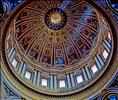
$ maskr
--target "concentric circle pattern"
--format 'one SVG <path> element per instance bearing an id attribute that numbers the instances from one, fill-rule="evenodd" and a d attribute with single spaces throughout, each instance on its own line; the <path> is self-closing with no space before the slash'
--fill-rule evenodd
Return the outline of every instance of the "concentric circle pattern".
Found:
<path id="1" fill-rule="evenodd" d="M 23 52 L 31 62 L 43 67 L 46 68 L 50 69 L 50 68 L 63 70 L 64 68 L 77 65 L 78 63 L 88 56 L 91 51 L 91 50 L 95 45 L 98 37 L 99 31 L 99 27 L 97 15 L 94 9 L 90 6 L 83 2 L 83 5 L 79 5 L 82 3 L 80 2 L 69 2 L 71 5 L 66 6 L 63 2 L 59 1 L 54 5 L 58 6 L 54 9 L 50 2 L 38 1 L 37 1 L 28 6 L 20 12 L 17 16 L 15 24 L 16 28 L 16 41 L 17 41 L 20 48 L 22 48 L 21 52 Z M 53 18 L 53 14 L 55 14 L 58 16 L 54 16 L 58 18 Z"/>
<path id="2" fill-rule="evenodd" d="M 107 21 L 99 11 L 94 7 L 84 0 L 33 0 L 28 5 L 24 5 L 22 9 L 16 8 L 20 10 L 13 14 L 11 13 L 9 18 L 10 23 L 9 27 L 4 27 L 7 31 L 3 40 L 4 44 L 6 44 L 4 47 L 5 51 L 3 50 L 5 54 L 5 61 L 8 66 L 5 70 L 12 71 L 9 73 L 15 76 L 14 80 L 21 86 L 20 90 L 23 86 L 23 91 L 25 89 L 33 91 L 32 93 L 41 93 L 46 95 L 54 95 L 58 96 L 67 95 L 73 94 L 85 89 L 95 82 L 104 72 L 108 66 L 110 62 L 112 56 L 113 50 L 113 39 L 112 32 Z M 10 18 L 15 18 L 10 21 Z"/>

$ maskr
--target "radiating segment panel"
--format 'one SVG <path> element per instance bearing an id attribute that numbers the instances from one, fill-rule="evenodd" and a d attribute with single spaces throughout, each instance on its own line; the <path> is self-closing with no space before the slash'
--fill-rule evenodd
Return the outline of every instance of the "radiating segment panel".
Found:
<path id="1" fill-rule="evenodd" d="M 54 76 L 54 89 L 57 89 L 57 84 L 58 86 L 57 82 L 57 78 L 58 77 Z"/>
<path id="2" fill-rule="evenodd" d="M 68 73 L 67 78 L 68 87 L 71 88 L 71 82 L 70 75 Z"/>
<path id="3" fill-rule="evenodd" d="M 85 67 L 85 68 L 87 75 L 88 79 L 91 79 L 91 75 L 90 71 L 88 67 Z"/>
<path id="4" fill-rule="evenodd" d="M 33 84 L 36 84 L 37 78 L 37 74 L 38 76 L 37 71 L 35 71 L 34 74 L 33 80 Z"/>
<path id="5" fill-rule="evenodd" d="M 82 68 L 82 71 L 85 81 L 88 81 L 87 72 L 86 74 L 85 68 Z"/>
<path id="6" fill-rule="evenodd" d="M 39 85 L 40 85 L 41 77 L 41 76 L 40 72 L 37 72 L 37 79 L 36 84 Z"/>

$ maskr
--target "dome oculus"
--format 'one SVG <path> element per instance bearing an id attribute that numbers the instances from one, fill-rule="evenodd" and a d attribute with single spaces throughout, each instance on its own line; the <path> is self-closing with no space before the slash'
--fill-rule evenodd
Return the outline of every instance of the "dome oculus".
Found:
<path id="1" fill-rule="evenodd" d="M 64 27 L 67 21 L 67 17 L 65 13 L 62 9 L 58 8 L 53 8 L 51 9 L 46 13 L 45 18 L 45 22 L 50 29 L 54 30 L 58 30 Z"/>

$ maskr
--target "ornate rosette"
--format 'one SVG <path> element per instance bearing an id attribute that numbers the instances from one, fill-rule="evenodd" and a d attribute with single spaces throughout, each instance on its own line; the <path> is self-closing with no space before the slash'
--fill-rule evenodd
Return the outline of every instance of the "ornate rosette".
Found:
<path id="1" fill-rule="evenodd" d="M 54 30 L 58 30 L 64 27 L 67 21 L 67 17 L 65 13 L 62 9 L 58 8 L 53 8 L 51 9 L 46 13 L 45 18 L 45 22 L 50 29 Z"/>

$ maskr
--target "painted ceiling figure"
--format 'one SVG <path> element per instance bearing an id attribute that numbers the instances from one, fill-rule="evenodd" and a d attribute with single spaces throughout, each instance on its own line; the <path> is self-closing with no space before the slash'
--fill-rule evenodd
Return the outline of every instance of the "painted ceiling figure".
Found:
<path id="1" fill-rule="evenodd" d="M 2 100 L 54 100 L 114 100 L 118 100 L 118 48 L 118 4 L 113 0 L 2 0 L 1 7 L 2 11 L 0 15 L 1 25 L 1 87 Z"/>

